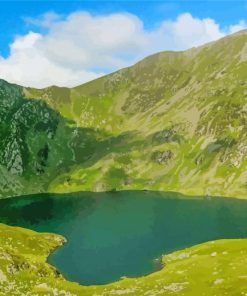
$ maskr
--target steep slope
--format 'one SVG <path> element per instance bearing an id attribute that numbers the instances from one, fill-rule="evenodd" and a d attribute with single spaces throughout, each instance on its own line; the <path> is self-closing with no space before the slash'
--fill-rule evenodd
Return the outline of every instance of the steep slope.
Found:
<path id="1" fill-rule="evenodd" d="M 90 130 L 94 138 L 90 156 L 84 159 L 83 152 L 77 154 L 83 158 L 75 161 L 67 152 L 58 154 L 62 161 L 64 157 L 70 160 L 65 170 L 56 172 L 56 176 L 50 174 L 45 185 L 41 190 L 62 192 L 80 190 L 147 189 L 178 191 L 189 194 L 206 194 L 245 197 L 247 193 L 247 162 L 246 158 L 247 146 L 246 128 L 247 110 L 247 31 L 243 31 L 212 43 L 183 52 L 162 52 L 149 57 L 133 66 L 72 89 L 55 87 L 38 90 L 29 88 L 22 88 L 23 95 L 28 102 L 46 102 L 45 107 L 59 112 L 58 116 L 65 126 L 71 126 L 66 133 L 67 137 L 80 131 Z M 67 140 L 59 138 L 53 141 L 62 147 Z M 3 160 L 3 170 L 13 171 Z M 79 137 L 74 148 L 84 145 Z"/>
<path id="2" fill-rule="evenodd" d="M 36 100 L 27 100 L 23 92 L 23 88 L 8 83 L 4 81 L 0 81 L 0 175 L 0 195 L 5 196 L 18 195 L 24 193 L 38 192 L 47 190 L 49 182 L 58 175 L 67 171 L 72 164 L 79 163 L 90 157 L 101 138 L 101 134 L 89 129 L 76 128 L 73 122 L 67 120 L 60 116 L 59 113 L 50 108 L 44 101 Z"/>

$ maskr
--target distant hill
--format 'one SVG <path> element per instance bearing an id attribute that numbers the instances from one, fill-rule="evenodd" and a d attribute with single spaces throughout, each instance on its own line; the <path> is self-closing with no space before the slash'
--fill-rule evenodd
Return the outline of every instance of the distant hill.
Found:
<path id="1" fill-rule="evenodd" d="M 193 195 L 217 195 L 241 197 L 247 197 L 247 31 L 245 30 L 209 44 L 182 52 L 162 52 L 148 57 L 133 66 L 119 71 L 74 88 L 62 88 L 54 86 L 43 89 L 26 88 L 0 81 L 0 193 L 2 197 L 27 193 L 52 191 L 59 192 L 86 190 L 98 191 L 130 189 L 171 190 Z"/>

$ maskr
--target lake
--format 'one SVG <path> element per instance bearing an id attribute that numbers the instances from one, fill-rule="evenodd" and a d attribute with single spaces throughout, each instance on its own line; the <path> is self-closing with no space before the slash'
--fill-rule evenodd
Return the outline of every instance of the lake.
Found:
<path id="1" fill-rule="evenodd" d="M 78 282 L 84 285 L 101 284 L 113 282 L 124 276 L 131 277 L 144 275 L 155 271 L 161 268 L 161 255 L 179 249 L 211 240 L 223 238 L 238 238 L 247 237 L 247 201 L 227 198 L 186 198 L 180 194 L 138 191 L 125 191 L 121 192 L 95 193 L 87 192 L 64 194 L 41 194 L 17 197 L 9 199 L 0 200 L 0 223 L 20 226 L 39 231 L 58 233 L 66 237 L 68 241 L 64 246 L 56 250 L 49 258 L 49 262 L 55 266 L 69 280 Z"/>

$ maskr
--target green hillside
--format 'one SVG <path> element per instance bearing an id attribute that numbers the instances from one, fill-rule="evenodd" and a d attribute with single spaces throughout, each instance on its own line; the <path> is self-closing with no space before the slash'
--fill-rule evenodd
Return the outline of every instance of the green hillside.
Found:
<path id="1" fill-rule="evenodd" d="M 130 189 L 170 190 L 192 195 L 216 195 L 240 197 L 247 197 L 247 138 L 246 134 L 247 106 L 247 31 L 243 31 L 206 45 L 183 52 L 162 52 L 146 58 L 133 66 L 71 89 L 67 88 L 52 87 L 41 89 L 24 88 L 1 81 L 0 86 L 0 128 L 1 132 L 0 145 L 0 196 L 7 196 L 38 192 L 62 192 L 86 190 L 95 191 Z"/>

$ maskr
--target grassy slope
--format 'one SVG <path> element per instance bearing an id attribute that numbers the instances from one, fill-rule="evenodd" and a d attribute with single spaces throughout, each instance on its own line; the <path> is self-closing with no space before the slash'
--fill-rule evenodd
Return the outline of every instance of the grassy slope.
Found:
<path id="1" fill-rule="evenodd" d="M 65 295 L 69 296 L 76 295 L 86 296 L 131 295 L 135 296 L 178 295 L 184 295 L 195 296 L 202 295 L 209 296 L 214 295 L 218 296 L 229 295 L 246 295 L 247 291 L 247 274 L 246 270 L 247 262 L 247 240 L 222 240 L 210 242 L 172 253 L 163 257 L 163 261 L 166 266 L 161 270 L 148 276 L 137 278 L 127 278 L 109 285 L 97 286 L 81 286 L 75 283 L 66 281 L 54 268 L 45 262 L 47 257 L 50 252 L 63 243 L 64 239 L 60 236 L 52 234 L 38 233 L 28 230 L 7 226 L 0 223 L 0 295 L 24 295 Z"/>
<path id="2" fill-rule="evenodd" d="M 149 57 L 133 66 L 72 89 L 53 87 L 39 90 L 19 87 L 0 80 L 0 196 L 5 197 L 14 195 L 49 191 L 60 192 L 87 190 L 97 191 L 129 189 L 171 190 L 193 195 L 212 195 L 247 197 L 247 139 L 246 135 L 247 123 L 247 83 L 246 79 L 247 65 L 247 31 L 243 31 L 210 44 L 183 52 L 163 52 Z"/>
<path id="3" fill-rule="evenodd" d="M 247 161 L 246 157 L 247 147 L 246 127 L 247 113 L 247 83 L 246 79 L 247 65 L 247 30 L 209 44 L 183 52 L 163 52 L 149 57 L 133 66 L 72 89 L 52 87 L 43 90 L 25 89 L 25 96 L 44 100 L 53 108 L 59 111 L 65 118 L 73 120 L 78 128 L 91 128 L 109 135 L 108 139 L 99 145 L 89 159 L 71 166 L 66 173 L 60 175 L 49 183 L 48 190 L 59 192 L 86 190 L 134 189 L 171 190 L 193 195 L 206 194 L 241 197 L 246 197 L 247 189 Z"/>

